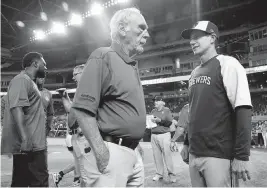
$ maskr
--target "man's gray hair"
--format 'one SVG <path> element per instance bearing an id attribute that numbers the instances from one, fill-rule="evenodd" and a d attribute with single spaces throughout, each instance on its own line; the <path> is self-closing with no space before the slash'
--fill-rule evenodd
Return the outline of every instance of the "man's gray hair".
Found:
<path id="1" fill-rule="evenodd" d="M 123 23 L 121 24 L 127 25 L 129 20 L 129 17 L 133 14 L 141 14 L 140 10 L 139 10 L 136 8 L 128 8 L 117 11 L 110 20 L 110 30 L 111 38 L 112 40 L 116 40 L 116 37 L 118 33 L 119 29 L 119 24 Z"/>

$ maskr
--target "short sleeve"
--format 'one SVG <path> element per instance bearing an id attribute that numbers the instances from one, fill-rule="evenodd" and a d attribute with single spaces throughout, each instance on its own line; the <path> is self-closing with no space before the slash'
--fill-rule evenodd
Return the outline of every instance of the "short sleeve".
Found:
<path id="1" fill-rule="evenodd" d="M 8 101 L 11 109 L 15 107 L 23 107 L 28 106 L 30 105 L 28 96 L 30 91 L 31 86 L 31 82 L 28 80 L 24 78 L 16 78 L 11 81 L 8 92 Z"/>
<path id="2" fill-rule="evenodd" d="M 104 64 L 105 62 L 103 59 L 99 58 L 89 58 L 89 59 L 84 69 L 75 94 L 72 107 L 75 108 L 83 109 L 84 110 L 89 111 L 94 114 L 96 114 L 99 104 L 101 97 L 101 92 L 104 86 L 103 85 L 105 79 L 107 75 L 107 68 Z"/>
<path id="3" fill-rule="evenodd" d="M 238 60 L 234 58 L 229 56 L 224 56 L 226 57 L 219 58 L 221 67 L 221 73 L 223 81 L 224 86 L 229 100 L 233 108 L 234 109 L 239 106 L 252 106 L 251 102 L 251 98 L 249 88 L 247 76 L 244 67 L 240 64 Z"/>
<path id="4" fill-rule="evenodd" d="M 179 127 L 186 128 L 188 124 L 188 115 L 189 117 L 188 106 L 187 108 L 186 106 L 182 108 L 178 121 L 178 123 L 177 123 Z"/>

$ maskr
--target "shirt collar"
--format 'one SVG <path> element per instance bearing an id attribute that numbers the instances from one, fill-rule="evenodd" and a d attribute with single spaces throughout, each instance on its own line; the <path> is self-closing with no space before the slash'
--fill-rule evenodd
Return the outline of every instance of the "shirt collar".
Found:
<path id="1" fill-rule="evenodd" d="M 137 63 L 137 62 L 138 61 L 134 60 L 127 55 L 126 55 L 121 46 L 121 45 L 115 42 L 112 42 L 111 47 L 127 64 L 130 64 L 135 66 Z"/>

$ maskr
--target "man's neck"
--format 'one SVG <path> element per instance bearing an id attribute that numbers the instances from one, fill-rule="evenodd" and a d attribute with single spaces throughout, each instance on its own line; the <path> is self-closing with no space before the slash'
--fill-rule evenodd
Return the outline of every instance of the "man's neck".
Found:
<path id="1" fill-rule="evenodd" d="M 25 71 L 25 72 L 33 81 L 36 77 L 36 73 L 31 69 L 30 68 L 26 68 Z"/>
<path id="2" fill-rule="evenodd" d="M 206 51 L 207 52 L 200 57 L 201 61 L 201 64 L 204 64 L 205 63 L 214 57 L 218 55 L 215 48 L 210 48 Z"/>
<path id="3" fill-rule="evenodd" d="M 128 45 L 121 42 L 116 42 L 121 46 L 123 53 L 125 53 L 128 57 L 132 57 L 131 58 L 137 55 L 135 54 L 137 53 L 132 52 L 131 53 L 127 46 Z"/>
<path id="4" fill-rule="evenodd" d="M 121 43 L 118 44 L 121 46 L 123 52 L 128 56 L 129 56 L 129 51 L 126 46 L 125 44 Z"/>

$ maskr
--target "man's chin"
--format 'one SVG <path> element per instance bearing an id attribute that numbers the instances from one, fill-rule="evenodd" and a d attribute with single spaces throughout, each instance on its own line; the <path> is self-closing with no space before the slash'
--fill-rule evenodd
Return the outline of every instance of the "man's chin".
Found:
<path id="1" fill-rule="evenodd" d="M 137 50 L 137 54 L 140 54 L 144 52 L 144 48 L 142 47 L 137 47 L 136 52 Z"/>
<path id="2" fill-rule="evenodd" d="M 193 51 L 194 55 L 199 55 L 199 52 L 197 51 Z"/>

